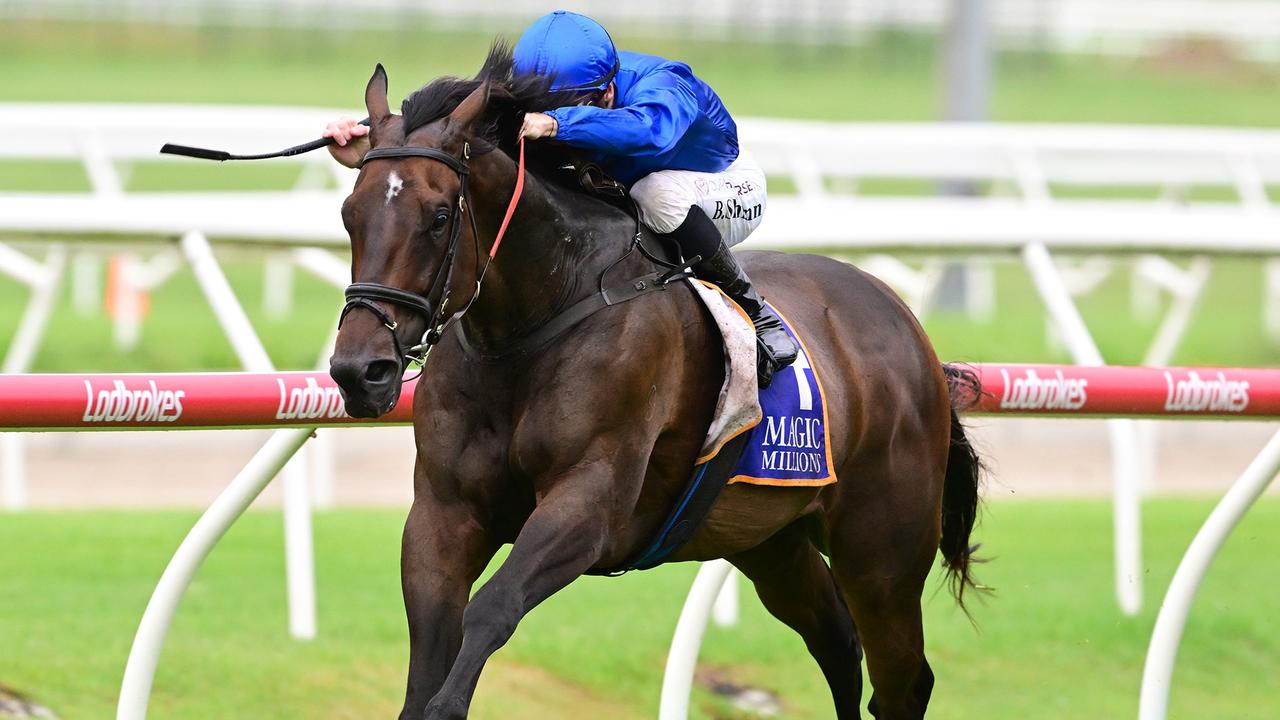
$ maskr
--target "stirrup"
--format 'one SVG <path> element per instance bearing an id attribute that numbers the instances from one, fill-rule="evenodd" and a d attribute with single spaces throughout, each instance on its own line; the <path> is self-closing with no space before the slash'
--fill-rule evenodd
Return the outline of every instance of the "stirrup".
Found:
<path id="1" fill-rule="evenodd" d="M 769 387 L 775 374 L 792 364 L 795 358 L 785 362 L 776 356 L 773 351 L 762 339 L 757 336 L 757 375 L 759 388 L 764 389 Z"/>

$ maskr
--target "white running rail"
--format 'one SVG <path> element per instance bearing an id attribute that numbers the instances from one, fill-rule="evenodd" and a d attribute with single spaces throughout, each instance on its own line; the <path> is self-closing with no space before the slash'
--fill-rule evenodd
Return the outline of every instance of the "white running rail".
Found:
<path id="1" fill-rule="evenodd" d="M 922 274 L 888 252 L 1007 256 L 1024 263 L 1064 340 L 1079 363 L 1105 362 L 1075 308 L 1073 291 L 1090 286 L 1097 262 L 1075 270 L 1053 253 L 1192 256 L 1189 269 L 1166 260 L 1144 260 L 1141 274 L 1175 298 L 1151 354 L 1171 356 L 1199 298 L 1210 257 L 1231 254 L 1280 256 L 1280 215 L 1270 201 L 1268 189 L 1280 185 L 1280 131 L 1197 128 L 1033 125 L 848 124 L 743 118 L 740 138 L 775 181 L 786 178 L 796 194 L 775 192 L 761 229 L 749 240 L 750 247 L 811 248 L 839 255 L 877 253 L 870 262 L 911 290 L 917 312 L 923 312 L 939 275 L 931 262 Z M 155 155 L 163 141 L 251 152 L 277 149 L 315 137 L 326 121 L 352 110 L 256 107 L 58 104 L 0 104 L 0 162 L 74 161 L 82 165 L 92 190 L 80 193 L 0 192 L 0 271 L 27 284 L 34 291 L 18 340 L 11 345 L 6 371 L 23 370 L 35 348 L 66 262 L 52 240 L 85 248 L 104 240 L 159 243 L 175 249 L 182 237 L 277 246 L 346 248 L 347 241 L 337 210 L 354 174 L 317 153 L 304 158 L 301 188 L 284 191 L 192 192 L 132 192 L 126 179 L 139 161 L 198 162 Z M 1139 435 L 1129 421 L 1114 421 L 1117 595 L 1122 608 L 1131 614 L 1140 606 L 1140 496 L 1145 466 Z M 5 438 L 1 467 L 7 507 L 21 507 L 23 482 L 16 440 Z M 342 261 L 326 251 L 290 249 L 290 261 L 340 285 Z M 919 188 L 956 180 L 989 184 L 994 192 L 973 197 L 940 197 L 894 188 L 906 183 Z M 1203 186 L 1223 187 L 1224 200 L 1192 203 L 1189 190 Z M 224 316 L 234 299 L 204 284 L 210 302 Z M 1113 192 L 1157 187 L 1150 199 L 1113 199 Z M 1268 297 L 1280 296 L 1280 266 L 1271 263 Z M 856 192 L 885 179 L 899 184 L 867 195 Z M 44 253 L 43 260 L 13 248 Z M 202 263 L 216 262 L 211 254 L 201 253 Z"/>

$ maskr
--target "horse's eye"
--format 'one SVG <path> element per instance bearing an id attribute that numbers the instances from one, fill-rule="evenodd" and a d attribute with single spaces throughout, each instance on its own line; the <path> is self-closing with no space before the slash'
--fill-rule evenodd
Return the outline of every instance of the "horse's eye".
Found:
<path id="1" fill-rule="evenodd" d="M 449 212 L 442 210 L 437 213 L 432 222 L 431 229 L 436 232 L 443 230 L 447 224 L 449 219 Z"/>

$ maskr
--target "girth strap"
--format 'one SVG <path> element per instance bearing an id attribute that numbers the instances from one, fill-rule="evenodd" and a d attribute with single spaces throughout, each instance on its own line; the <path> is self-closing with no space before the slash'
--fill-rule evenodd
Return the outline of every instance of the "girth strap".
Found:
<path id="1" fill-rule="evenodd" d="M 686 278 L 688 274 L 663 271 L 644 275 L 604 289 L 575 303 L 556 315 L 532 333 L 495 352 L 488 352 L 475 348 L 476 352 L 486 360 L 497 360 L 526 355 L 542 347 L 561 334 L 602 309 L 628 302 L 642 296 L 667 290 L 673 282 Z"/>

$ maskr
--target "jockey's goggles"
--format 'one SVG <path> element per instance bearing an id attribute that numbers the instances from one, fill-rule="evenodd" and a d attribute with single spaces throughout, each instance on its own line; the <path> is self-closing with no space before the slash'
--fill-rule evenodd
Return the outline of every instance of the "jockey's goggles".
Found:
<path id="1" fill-rule="evenodd" d="M 604 91 L 607 87 L 614 79 L 620 68 L 620 63 L 616 58 L 611 69 L 600 79 L 574 86 L 562 87 L 553 87 L 553 91 Z"/>

